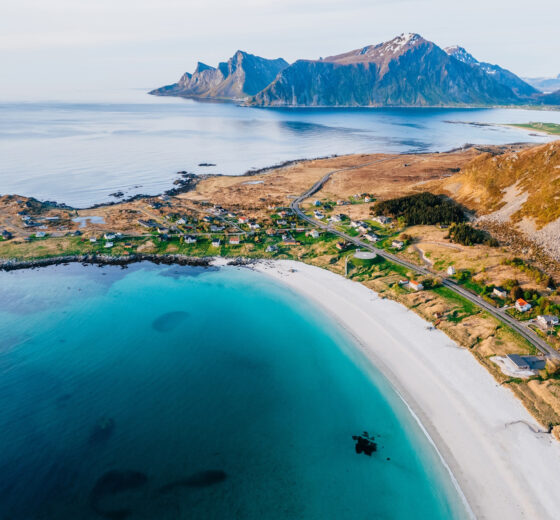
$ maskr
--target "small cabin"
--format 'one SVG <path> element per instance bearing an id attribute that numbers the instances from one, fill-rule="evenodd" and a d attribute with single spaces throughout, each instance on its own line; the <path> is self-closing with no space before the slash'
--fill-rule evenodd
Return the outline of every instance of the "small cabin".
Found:
<path id="1" fill-rule="evenodd" d="M 424 287 L 422 284 L 422 283 L 412 280 L 408 282 L 408 284 L 409 288 L 415 291 L 420 291 L 424 289 Z"/>

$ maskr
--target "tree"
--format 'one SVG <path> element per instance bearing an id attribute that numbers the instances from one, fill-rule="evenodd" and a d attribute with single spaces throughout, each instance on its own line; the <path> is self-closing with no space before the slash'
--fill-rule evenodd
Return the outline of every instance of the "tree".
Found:
<path id="1" fill-rule="evenodd" d="M 518 285 L 516 285 L 511 288 L 510 292 L 510 296 L 512 300 L 516 300 L 523 297 L 523 292 L 522 288 Z"/>

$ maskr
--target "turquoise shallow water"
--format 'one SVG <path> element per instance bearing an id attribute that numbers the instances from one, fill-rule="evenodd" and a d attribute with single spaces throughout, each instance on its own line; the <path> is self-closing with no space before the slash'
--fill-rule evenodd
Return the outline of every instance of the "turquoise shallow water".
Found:
<path id="1" fill-rule="evenodd" d="M 385 379 L 360 358 L 349 337 L 314 306 L 262 274 L 239 268 L 209 269 L 138 264 L 127 269 L 73 265 L 0 274 L 0 519 L 91 519 L 98 518 L 163 519 L 444 519 L 465 517 L 461 502 L 431 445 Z M 365 430 L 375 435 L 380 449 L 370 457 L 356 454 L 351 436 Z"/>

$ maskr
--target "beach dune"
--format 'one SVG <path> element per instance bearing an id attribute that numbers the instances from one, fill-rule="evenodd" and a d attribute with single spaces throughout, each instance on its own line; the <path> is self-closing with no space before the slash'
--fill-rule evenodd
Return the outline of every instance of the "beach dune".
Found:
<path id="1" fill-rule="evenodd" d="M 460 347 L 439 330 L 430 330 L 424 320 L 398 303 L 382 298 L 364 286 L 322 269 L 291 261 L 258 262 L 256 269 L 283 282 L 290 288 L 316 303 L 332 316 L 357 340 L 356 345 L 387 378 L 403 398 L 429 435 L 464 495 L 475 517 L 481 519 L 554 519 L 560 514 L 560 493 L 556 490 L 560 479 L 560 444 L 538 424 L 508 389 L 499 385 L 466 349 Z"/>

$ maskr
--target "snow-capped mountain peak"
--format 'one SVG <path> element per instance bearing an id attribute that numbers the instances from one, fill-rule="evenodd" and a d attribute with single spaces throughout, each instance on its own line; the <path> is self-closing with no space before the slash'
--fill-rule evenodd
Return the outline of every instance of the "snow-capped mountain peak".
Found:
<path id="1" fill-rule="evenodd" d="M 471 65 L 480 65 L 480 62 L 474 58 L 471 54 L 462 47 L 456 45 L 454 46 L 448 47 L 444 49 L 447 54 L 464 63 Z"/>

